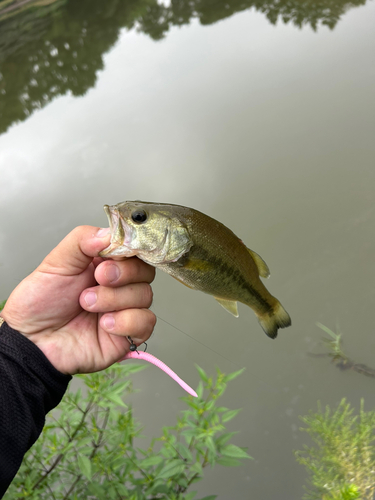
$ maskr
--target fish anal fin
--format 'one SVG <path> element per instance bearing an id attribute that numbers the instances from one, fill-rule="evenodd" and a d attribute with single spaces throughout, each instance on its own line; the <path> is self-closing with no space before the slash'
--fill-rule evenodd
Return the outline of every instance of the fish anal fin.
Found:
<path id="1" fill-rule="evenodd" d="M 256 265 L 258 269 L 260 277 L 267 278 L 270 276 L 270 272 L 268 267 L 264 260 L 255 252 L 252 250 L 248 249 L 248 250 Z"/>
<path id="2" fill-rule="evenodd" d="M 237 317 L 239 316 L 238 312 L 237 303 L 236 301 L 227 300 L 216 297 L 214 297 L 220 305 L 224 308 L 234 316 Z"/>

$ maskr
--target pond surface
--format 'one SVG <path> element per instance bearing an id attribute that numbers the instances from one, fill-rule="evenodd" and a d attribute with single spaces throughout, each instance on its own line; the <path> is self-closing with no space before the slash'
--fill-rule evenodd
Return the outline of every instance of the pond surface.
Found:
<path id="1" fill-rule="evenodd" d="M 255 458 L 239 468 L 209 470 L 196 488 L 201 496 L 218 493 L 218 499 L 301 499 L 306 475 L 292 453 L 308 442 L 297 417 L 317 408 L 317 401 L 335 406 L 345 395 L 356 408 L 363 396 L 366 410 L 375 407 L 374 381 L 352 371 L 341 371 L 325 357 L 313 357 L 311 353 L 327 352 L 317 322 L 342 331 L 346 353 L 358 362 L 374 366 L 375 239 L 374 34 L 375 3 L 371 1 L 274 1 L 198 2 L 181 0 L 163 4 L 150 0 L 114 1 L 54 1 L 34 2 L 0 1 L 0 168 L 2 188 L 0 202 L 0 299 L 6 298 L 12 290 L 72 228 L 79 224 L 107 225 L 102 205 L 136 199 L 174 203 L 193 207 L 225 223 L 268 263 L 272 274 L 266 285 L 292 316 L 293 325 L 272 341 L 265 336 L 251 310 L 241 304 L 237 320 L 226 312 L 211 297 L 188 289 L 159 272 L 154 284 L 154 312 L 160 317 L 148 350 L 170 365 L 193 387 L 199 382 L 194 362 L 213 375 L 216 366 L 227 373 L 246 366 L 245 374 L 233 381 L 223 399 L 223 406 L 244 409 L 228 428 L 240 431 L 234 440 Z M 161 426 L 173 424 L 182 405 L 180 388 L 152 367 L 135 377 L 135 386 L 141 390 L 132 400 L 147 436 L 159 435 Z"/>

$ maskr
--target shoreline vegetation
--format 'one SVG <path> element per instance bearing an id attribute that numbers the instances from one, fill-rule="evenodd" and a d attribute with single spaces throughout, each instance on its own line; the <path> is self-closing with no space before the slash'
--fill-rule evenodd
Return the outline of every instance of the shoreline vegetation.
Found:
<path id="1" fill-rule="evenodd" d="M 203 478 L 205 468 L 219 465 L 229 467 L 241 465 L 244 459 L 250 459 L 246 449 L 231 443 L 237 432 L 228 432 L 225 425 L 241 411 L 218 406 L 217 402 L 224 392 L 228 383 L 241 374 L 243 369 L 227 375 L 217 370 L 215 379 L 207 375 L 202 368 L 197 366 L 200 379 L 197 390 L 198 398 L 188 397 L 181 398 L 188 408 L 179 413 L 176 425 L 163 427 L 160 437 L 145 440 L 151 444 L 141 447 L 146 438 L 142 434 L 142 426 L 134 419 L 132 407 L 124 403 L 124 398 L 133 392 L 131 376 L 147 366 L 126 364 L 116 364 L 101 372 L 79 376 L 85 387 L 76 391 L 69 389 L 58 407 L 49 413 L 41 436 L 25 456 L 20 469 L 3 499 L 28 498 L 32 500 L 68 500 L 88 497 L 93 500 L 149 500 L 153 499 L 178 500 L 196 500 L 195 484 Z M 214 500 L 218 495 L 205 496 L 199 500 Z"/>
<path id="2" fill-rule="evenodd" d="M 228 432 L 224 426 L 241 411 L 217 406 L 217 401 L 224 392 L 228 382 L 239 376 L 243 370 L 227 375 L 217 370 L 216 379 L 208 376 L 202 368 L 197 367 L 200 379 L 197 401 L 189 397 L 182 398 L 189 408 L 177 416 L 177 425 L 163 428 L 161 437 L 151 439 L 151 445 L 143 449 L 135 446 L 135 439 L 140 439 L 141 425 L 134 420 L 131 407 L 124 404 L 124 396 L 134 391 L 129 376 L 146 367 L 137 365 L 114 365 L 103 372 L 80 376 L 86 387 L 75 392 L 69 390 L 60 405 L 48 415 L 42 435 L 26 455 L 20 470 L 5 496 L 4 500 L 22 497 L 34 500 L 49 499 L 62 500 L 89 496 L 96 500 L 130 498 L 145 500 L 155 498 L 181 500 L 194 500 L 197 492 L 187 490 L 203 477 L 204 468 L 209 465 L 237 466 L 250 457 L 245 449 L 230 443 L 236 432 Z M 299 417 L 304 425 L 299 431 L 309 433 L 311 445 L 295 452 L 296 461 L 307 469 L 308 478 L 303 500 L 373 500 L 375 493 L 375 409 L 365 411 L 363 398 L 358 411 L 343 398 L 336 408 L 318 406 L 318 411 Z M 331 358 L 332 362 L 341 370 L 352 370 L 363 375 L 375 377 L 375 369 L 353 361 L 342 349 L 342 333 L 336 333 L 318 322 L 319 326 L 330 338 L 323 338 L 329 352 L 311 355 Z M 211 495 L 200 500 L 214 500 L 217 495 Z M 0 311 L 4 306 L 4 300 L 0 305 Z"/>
<path id="3" fill-rule="evenodd" d="M 364 411 L 364 400 L 361 398 L 359 413 L 343 398 L 335 410 L 328 405 L 324 409 L 318 401 L 318 412 L 310 411 L 308 415 L 300 417 L 306 427 L 300 428 L 302 432 L 308 433 L 314 446 L 305 445 L 303 450 L 295 452 L 296 458 L 300 464 L 305 466 L 309 477 L 304 500 L 373 500 L 375 492 L 375 410 Z M 333 331 L 321 323 L 316 325 L 330 337 L 321 339 L 327 344 L 328 352 L 318 354 L 308 353 L 312 356 L 330 357 L 335 366 L 342 370 L 351 370 L 363 375 L 374 378 L 375 370 L 367 365 L 355 362 L 343 351 L 342 333 Z"/>

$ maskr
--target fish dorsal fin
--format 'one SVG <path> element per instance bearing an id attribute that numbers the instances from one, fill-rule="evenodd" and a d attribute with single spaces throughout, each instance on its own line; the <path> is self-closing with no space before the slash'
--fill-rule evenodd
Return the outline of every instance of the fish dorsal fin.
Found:
<path id="1" fill-rule="evenodd" d="M 222 307 L 223 307 L 234 316 L 237 317 L 239 316 L 237 306 L 237 302 L 223 299 L 215 297 L 215 298 L 219 303 Z"/>
<path id="2" fill-rule="evenodd" d="M 258 269 L 260 277 L 267 278 L 270 276 L 270 272 L 268 267 L 264 260 L 255 252 L 247 248 L 247 249 L 252 257 Z"/>

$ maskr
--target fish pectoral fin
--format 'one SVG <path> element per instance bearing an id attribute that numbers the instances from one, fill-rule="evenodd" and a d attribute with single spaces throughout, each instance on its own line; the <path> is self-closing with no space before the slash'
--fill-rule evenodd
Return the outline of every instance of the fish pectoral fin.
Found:
<path id="1" fill-rule="evenodd" d="M 229 312 L 236 317 L 239 317 L 237 305 L 237 302 L 223 299 L 217 297 L 213 297 L 219 302 L 219 304 Z"/>
<path id="2" fill-rule="evenodd" d="M 264 260 L 255 252 L 247 248 L 255 263 L 258 269 L 260 277 L 267 278 L 270 276 L 270 272 L 268 267 Z"/>
<path id="3" fill-rule="evenodd" d="M 190 257 L 184 262 L 183 267 L 186 269 L 197 271 L 206 272 L 210 271 L 214 268 L 212 263 L 209 262 L 204 260 L 197 259 Z"/>

